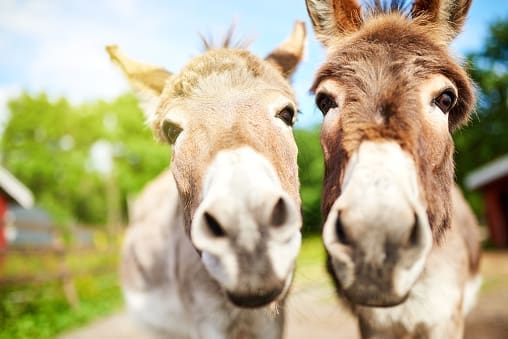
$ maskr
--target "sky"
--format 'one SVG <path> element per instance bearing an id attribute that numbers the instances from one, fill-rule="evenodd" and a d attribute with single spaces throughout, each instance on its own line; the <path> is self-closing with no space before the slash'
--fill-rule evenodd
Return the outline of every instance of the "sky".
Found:
<path id="1" fill-rule="evenodd" d="M 44 92 L 54 99 L 64 96 L 75 104 L 98 99 L 111 100 L 129 90 L 126 82 L 120 73 L 111 63 L 104 50 L 106 44 L 117 43 L 133 58 L 165 67 L 175 73 L 191 58 L 199 54 L 202 48 L 198 33 L 219 37 L 228 29 L 232 22 L 236 22 L 237 37 L 255 39 L 249 49 L 258 56 L 265 56 L 288 36 L 295 20 L 305 20 L 309 34 L 305 57 L 293 78 L 293 86 L 296 92 L 301 112 L 296 127 L 305 128 L 319 124 L 322 119 L 308 90 L 312 82 L 315 71 L 324 60 L 326 54 L 313 35 L 304 0 L 187 0 L 183 1 L 167 0 L 104 0 L 100 1 L 80 0 L 0 0 L 0 132 L 8 116 L 7 101 L 25 91 L 32 94 Z M 459 56 L 479 49 L 488 31 L 488 25 L 495 20 L 508 17 L 508 0 L 474 0 L 463 34 L 452 44 L 453 51 Z"/>

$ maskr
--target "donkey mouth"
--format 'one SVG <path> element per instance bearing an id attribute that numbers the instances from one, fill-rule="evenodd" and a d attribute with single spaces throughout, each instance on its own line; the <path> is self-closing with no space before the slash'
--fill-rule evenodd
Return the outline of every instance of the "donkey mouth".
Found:
<path id="1" fill-rule="evenodd" d="M 239 307 L 246 308 L 255 308 L 264 306 L 269 304 L 277 298 L 282 292 L 284 288 L 280 287 L 267 292 L 249 294 L 229 292 L 230 291 L 226 292 L 228 299 L 235 305 Z"/>
<path id="2" fill-rule="evenodd" d="M 375 307 L 385 308 L 389 307 L 393 307 L 401 304 L 405 302 L 409 296 L 409 293 L 401 296 L 387 291 L 370 292 L 370 293 L 364 290 L 358 290 L 354 289 L 352 290 L 345 290 L 344 293 L 347 299 L 360 306 Z"/>

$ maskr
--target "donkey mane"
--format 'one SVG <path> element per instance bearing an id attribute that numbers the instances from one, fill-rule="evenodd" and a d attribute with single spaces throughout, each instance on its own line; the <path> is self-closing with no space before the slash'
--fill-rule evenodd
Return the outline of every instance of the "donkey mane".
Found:
<path id="1" fill-rule="evenodd" d="M 252 38 L 240 37 L 242 38 L 235 38 L 235 32 L 236 24 L 237 23 L 233 22 L 228 29 L 222 38 L 218 42 L 214 40 L 213 36 L 211 35 L 206 36 L 201 33 L 199 33 L 200 38 L 202 43 L 202 48 L 203 52 L 204 52 L 216 49 L 246 49 L 252 44 L 253 40 Z"/>
<path id="2" fill-rule="evenodd" d="M 410 12 L 414 1 L 402 0 L 371 0 L 367 2 L 365 9 L 368 14 L 372 15 L 376 15 L 382 13 L 387 13 L 398 12 L 410 18 Z"/>

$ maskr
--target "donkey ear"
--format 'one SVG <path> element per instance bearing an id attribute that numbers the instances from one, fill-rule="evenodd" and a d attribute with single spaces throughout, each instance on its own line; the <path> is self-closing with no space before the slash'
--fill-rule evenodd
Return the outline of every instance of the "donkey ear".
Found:
<path id="1" fill-rule="evenodd" d="M 298 64 L 301 60 L 303 56 L 306 39 L 306 31 L 305 24 L 300 21 L 296 21 L 292 32 L 288 38 L 265 58 L 265 60 L 276 66 L 287 79 L 295 70 Z"/>
<path id="2" fill-rule="evenodd" d="M 449 38 L 447 42 L 449 42 L 457 36 L 461 31 L 467 16 L 467 14 L 472 3 L 472 0 L 415 0 L 411 12 L 412 17 L 415 18 L 422 17 L 425 21 L 429 21 L 444 29 L 448 34 Z"/>
<path id="3" fill-rule="evenodd" d="M 362 18 L 361 7 L 356 0 L 306 0 L 307 11 L 311 19 L 316 37 L 320 40 L 323 45 L 328 46 L 331 38 L 338 37 L 355 31 L 359 29 L 363 22 Z"/>
<path id="4" fill-rule="evenodd" d="M 119 47 L 115 45 L 107 45 L 106 49 L 112 61 L 120 67 L 140 101 L 140 104 L 147 118 L 152 118 L 156 111 L 160 96 L 168 79 L 171 77 L 171 73 L 162 68 L 147 64 L 141 63 L 130 58 L 121 51 Z"/>

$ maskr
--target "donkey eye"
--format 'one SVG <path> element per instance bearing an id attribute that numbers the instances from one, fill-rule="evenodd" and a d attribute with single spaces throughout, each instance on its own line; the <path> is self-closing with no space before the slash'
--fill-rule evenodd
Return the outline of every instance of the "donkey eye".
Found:
<path id="1" fill-rule="evenodd" d="M 446 114 L 447 113 L 452 109 L 456 102 L 456 95 L 454 94 L 452 90 L 446 90 L 443 92 L 437 97 L 433 100 L 434 104 L 435 104 L 440 108 L 442 112 Z"/>
<path id="2" fill-rule="evenodd" d="M 165 136 L 167 140 L 170 144 L 174 144 L 175 143 L 177 138 L 180 134 L 182 132 L 182 128 L 177 124 L 168 120 L 165 120 L 162 125 L 163 135 Z"/>
<path id="3" fill-rule="evenodd" d="M 287 106 L 281 110 L 277 115 L 277 117 L 281 119 L 283 122 L 289 126 L 293 126 L 294 120 L 295 111 L 293 107 L 289 106 Z"/>
<path id="4" fill-rule="evenodd" d="M 330 109 L 338 107 L 337 106 L 337 104 L 332 96 L 329 95 L 324 93 L 319 93 L 316 98 L 316 104 L 319 109 L 322 113 L 324 115 L 326 115 Z"/>

